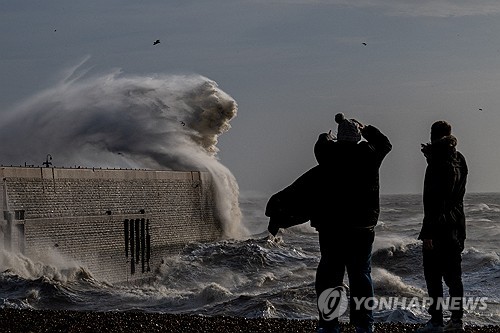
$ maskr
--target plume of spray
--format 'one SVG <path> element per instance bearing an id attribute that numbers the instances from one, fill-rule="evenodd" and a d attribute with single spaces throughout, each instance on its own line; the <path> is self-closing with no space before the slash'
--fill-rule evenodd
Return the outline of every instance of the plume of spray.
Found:
<path id="1" fill-rule="evenodd" d="M 88 274 L 80 264 L 70 259 L 65 257 L 52 249 L 49 248 L 45 251 L 41 251 L 31 258 L 29 258 L 20 253 L 17 253 L 4 250 L 0 250 L 0 271 L 4 273 L 8 271 L 21 277 L 27 279 L 36 279 L 41 277 L 45 277 L 56 281 L 65 282 L 76 279 L 84 273 Z"/>
<path id="2" fill-rule="evenodd" d="M 71 70 L 64 80 L 31 97 L 4 114 L 0 132 L 0 159 L 2 164 L 21 165 L 25 163 L 40 165 L 48 152 L 54 157 L 54 164 L 64 166 L 102 167 L 107 168 L 138 168 L 186 171 L 203 170 L 211 173 L 215 186 L 217 208 L 226 238 L 241 238 L 247 234 L 241 223 L 241 214 L 238 202 L 238 185 L 234 176 L 217 158 L 217 138 L 231 127 L 229 123 L 237 114 L 237 103 L 217 86 L 215 82 L 199 75 L 171 75 L 137 76 L 125 75 L 118 70 L 106 74 L 89 76 L 85 74 L 77 75 L 81 64 Z"/>

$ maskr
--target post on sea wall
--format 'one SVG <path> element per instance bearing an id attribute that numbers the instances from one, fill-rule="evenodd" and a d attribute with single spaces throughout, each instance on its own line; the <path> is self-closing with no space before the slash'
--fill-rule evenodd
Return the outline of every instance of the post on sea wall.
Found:
<path id="1" fill-rule="evenodd" d="M 0 202 L 2 206 L 2 210 L 3 214 L 0 213 L 0 249 L 11 251 L 19 252 L 24 254 L 25 248 L 25 233 L 24 216 L 25 210 L 21 209 L 11 210 L 12 207 L 9 204 L 7 178 L 3 178 L 2 187 L 0 191 Z"/>
<path id="2" fill-rule="evenodd" d="M 3 218 L 0 223 L 0 237 L 3 238 L 2 246 L 0 248 L 3 247 L 3 249 L 10 251 L 11 250 L 12 236 L 12 220 L 13 222 L 12 214 L 9 210 L 8 204 L 7 189 L 7 179 L 3 177 L 2 187 L 2 191 L 0 192 L 2 205 L 3 214 Z"/>

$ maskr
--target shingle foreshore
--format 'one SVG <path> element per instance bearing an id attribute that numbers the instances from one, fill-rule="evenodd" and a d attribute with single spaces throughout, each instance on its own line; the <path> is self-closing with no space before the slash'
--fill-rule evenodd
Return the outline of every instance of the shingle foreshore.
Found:
<path id="1" fill-rule="evenodd" d="M 28 310 L 6 309 L 0 309 L 0 331 L 6 333 L 51 333 L 55 332 L 65 333 L 130 332 L 203 332 L 207 333 L 212 332 L 220 333 L 231 332 L 251 332 L 255 333 L 264 332 L 274 333 L 279 332 L 315 332 L 317 322 L 313 320 L 278 319 L 274 318 L 268 319 L 261 318 L 253 319 L 238 317 L 167 314 L 136 312 L 106 312 L 72 311 Z M 375 323 L 375 332 L 413 332 L 420 325 L 401 323 Z M 465 331 L 469 333 L 500 332 L 500 326 L 466 326 Z M 343 332 L 354 332 L 354 328 L 350 325 L 344 323 Z"/>

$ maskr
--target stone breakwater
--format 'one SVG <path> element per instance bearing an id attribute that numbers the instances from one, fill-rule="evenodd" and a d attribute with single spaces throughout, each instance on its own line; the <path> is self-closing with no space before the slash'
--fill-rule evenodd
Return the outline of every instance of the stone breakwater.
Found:
<path id="1" fill-rule="evenodd" d="M 260 318 L 254 319 L 235 317 L 213 317 L 193 315 L 164 314 L 137 312 L 93 312 L 30 310 L 0 309 L 0 331 L 6 333 L 39 333 L 58 332 L 62 333 L 129 332 L 203 332 L 207 333 L 212 332 L 220 333 L 229 332 L 252 332 L 256 333 L 273 332 L 314 332 L 317 322 L 313 320 L 269 319 Z M 375 332 L 413 332 L 419 325 L 399 323 L 375 323 Z M 466 326 L 465 333 L 481 333 L 500 332 L 500 326 Z M 351 325 L 343 324 L 343 332 L 349 333 L 355 331 Z"/>
<path id="2" fill-rule="evenodd" d="M 0 249 L 22 254 L 30 258 L 44 263 L 51 259 L 48 255 L 55 252 L 66 259 L 80 263 L 89 270 L 97 280 L 118 283 L 152 278 L 165 255 L 177 252 L 190 242 L 207 242 L 220 239 L 223 232 L 216 207 L 215 191 L 212 177 L 207 172 L 193 171 L 189 172 L 148 170 L 122 170 L 0 167 L 0 204 L 4 212 L 0 212 Z"/>

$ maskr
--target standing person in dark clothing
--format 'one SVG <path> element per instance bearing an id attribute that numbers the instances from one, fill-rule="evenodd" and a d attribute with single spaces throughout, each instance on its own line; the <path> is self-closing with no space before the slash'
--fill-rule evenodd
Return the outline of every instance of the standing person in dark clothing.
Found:
<path id="1" fill-rule="evenodd" d="M 423 199 L 424 209 L 424 216 L 422 228 L 418 238 L 423 241 L 423 258 L 424 274 L 429 296 L 433 302 L 428 309 L 431 319 L 426 325 L 418 329 L 417 332 L 463 332 L 463 287 L 461 275 L 461 254 L 464 248 L 464 243 L 466 236 L 465 217 L 463 205 L 468 169 L 464 156 L 456 150 L 457 140 L 451 133 L 451 125 L 444 121 L 436 121 L 431 128 L 431 143 L 422 145 L 422 151 L 427 160 L 427 168 L 425 173 Z M 443 304 L 448 304 L 451 311 L 451 318 L 447 324 L 443 326 Z M 443 279 L 448 287 L 450 296 L 449 303 L 443 301 Z"/>
<path id="2" fill-rule="evenodd" d="M 373 317 L 369 302 L 363 302 L 357 309 L 355 299 L 374 298 L 371 276 L 371 255 L 374 238 L 374 228 L 378 221 L 379 211 L 379 169 L 384 158 L 393 149 L 389 139 L 376 128 L 370 125 L 365 126 L 353 119 L 346 119 L 342 113 L 336 115 L 335 119 L 338 124 L 337 140 L 332 140 L 331 135 L 326 133 L 320 134 L 314 150 L 322 177 L 321 188 L 315 189 L 322 194 L 315 199 L 315 208 L 311 218 L 311 225 L 318 229 L 321 257 L 317 271 L 315 288 L 318 298 L 318 308 L 320 315 L 318 332 L 340 332 L 338 317 L 325 316 L 325 305 L 321 293 L 343 286 L 344 273 L 347 268 L 350 292 L 350 321 L 356 328 L 356 332 L 373 332 Z M 367 141 L 359 142 L 363 136 Z"/>

